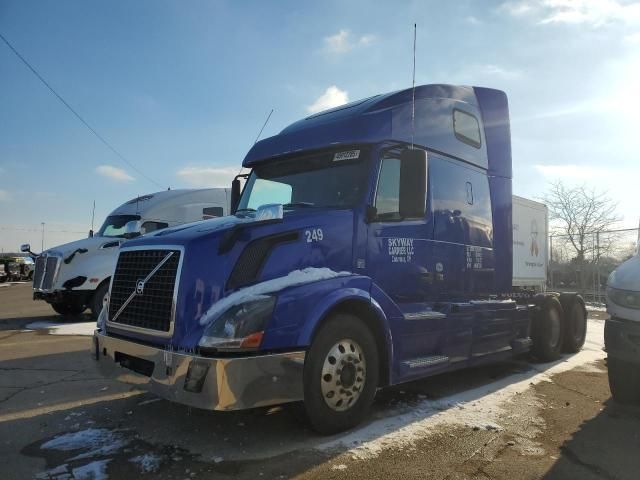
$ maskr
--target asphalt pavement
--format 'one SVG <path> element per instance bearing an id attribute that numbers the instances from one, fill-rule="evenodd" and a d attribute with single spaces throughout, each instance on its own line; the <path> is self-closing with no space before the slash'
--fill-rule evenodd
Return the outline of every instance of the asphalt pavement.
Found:
<path id="1" fill-rule="evenodd" d="M 371 418 L 356 430 L 329 437 L 319 437 L 300 419 L 295 408 L 280 407 L 239 412 L 208 412 L 173 404 L 137 389 L 100 378 L 90 354 L 90 320 L 86 316 L 63 322 L 45 303 L 32 301 L 29 284 L 0 287 L 0 479 L 61 479 L 324 478 L 547 479 L 640 479 L 640 408 L 621 407 L 610 401 L 602 343 L 603 313 L 596 313 L 589 323 L 589 336 L 584 351 L 551 364 L 532 363 L 524 359 L 448 374 L 379 391 Z"/>

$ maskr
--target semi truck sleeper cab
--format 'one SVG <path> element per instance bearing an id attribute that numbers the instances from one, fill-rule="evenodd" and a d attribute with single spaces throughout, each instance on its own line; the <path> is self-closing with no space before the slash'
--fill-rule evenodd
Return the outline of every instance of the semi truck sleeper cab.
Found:
<path id="1" fill-rule="evenodd" d="M 234 215 L 168 229 L 127 242 L 122 248 L 94 338 L 94 355 L 106 375 L 143 385 L 164 398 L 202 408 L 218 410 L 242 409 L 302 400 L 313 428 L 326 434 L 349 428 L 364 419 L 378 388 L 451 370 L 509 358 L 530 350 L 541 360 L 557 359 L 561 351 L 578 352 L 585 340 L 586 313 L 580 296 L 541 294 L 512 298 L 511 152 L 507 98 L 504 92 L 486 88 L 428 85 L 415 88 L 415 120 L 412 124 L 412 89 L 380 95 L 316 114 L 292 124 L 276 136 L 258 142 L 247 154 L 242 165 L 251 170 L 241 195 L 234 181 Z"/>

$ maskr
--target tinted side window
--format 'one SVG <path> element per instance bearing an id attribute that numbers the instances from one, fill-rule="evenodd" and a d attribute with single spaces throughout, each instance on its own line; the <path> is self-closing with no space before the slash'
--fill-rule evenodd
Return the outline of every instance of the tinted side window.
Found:
<path id="1" fill-rule="evenodd" d="M 221 207 L 205 207 L 202 212 L 203 214 L 203 219 L 206 219 L 223 216 L 223 208 Z"/>
<path id="2" fill-rule="evenodd" d="M 481 139 L 479 123 L 476 117 L 460 110 L 454 109 L 453 112 L 453 117 L 454 131 L 457 138 L 463 142 L 478 148 L 481 146 Z"/>
<path id="3" fill-rule="evenodd" d="M 375 203 L 379 220 L 398 220 L 401 218 L 399 212 L 400 165 L 400 160 L 396 158 L 383 158 L 381 166 L 378 181 Z"/>
<path id="4" fill-rule="evenodd" d="M 148 222 L 144 222 L 141 228 L 141 232 L 143 235 L 160 229 L 167 228 L 169 223 L 152 221 L 146 221 Z"/>

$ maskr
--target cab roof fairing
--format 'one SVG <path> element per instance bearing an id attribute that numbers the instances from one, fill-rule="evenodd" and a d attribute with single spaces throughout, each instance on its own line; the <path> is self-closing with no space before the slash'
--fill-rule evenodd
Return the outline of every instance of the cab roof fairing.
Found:
<path id="1" fill-rule="evenodd" d="M 210 188 L 208 189 L 184 189 L 166 190 L 140 196 L 140 201 L 136 203 L 135 198 L 128 201 L 113 210 L 109 215 L 130 215 L 143 214 L 148 217 L 155 209 L 164 209 L 169 205 L 177 204 L 177 199 L 183 197 L 191 198 L 192 201 L 210 201 L 215 198 L 213 192 L 223 192 L 229 189 L 221 188 Z"/>
<path id="2" fill-rule="evenodd" d="M 258 142 L 247 154 L 242 166 L 250 168 L 276 157 L 297 152 L 316 150 L 338 145 L 375 144 L 387 141 L 411 143 L 412 129 L 411 114 L 412 88 L 364 99 L 310 116 L 291 124 L 276 135 Z M 480 105 L 473 87 L 445 85 L 425 85 L 416 87 L 415 94 L 416 106 L 414 143 L 419 146 L 438 151 L 456 157 L 485 169 L 489 167 Z M 453 129 L 453 108 L 459 108 L 476 116 L 480 123 L 482 140 L 480 148 L 467 145 L 456 138 Z"/>

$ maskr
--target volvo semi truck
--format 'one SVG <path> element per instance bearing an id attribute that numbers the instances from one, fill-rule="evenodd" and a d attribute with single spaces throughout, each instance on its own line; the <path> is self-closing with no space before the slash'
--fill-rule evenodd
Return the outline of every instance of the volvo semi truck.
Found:
<path id="1" fill-rule="evenodd" d="M 109 282 L 116 265 L 120 245 L 127 240 L 169 227 L 207 218 L 220 217 L 229 214 L 230 202 L 230 189 L 215 188 L 211 189 L 192 189 L 170 190 L 139 196 L 123 204 L 110 213 L 97 233 L 90 232 L 87 238 L 51 248 L 36 256 L 33 278 L 33 299 L 47 301 L 56 313 L 63 315 L 77 315 L 89 308 L 94 318 L 98 316 L 109 288 Z M 29 243 L 21 246 L 21 251 L 31 253 Z"/>
<path id="2" fill-rule="evenodd" d="M 120 249 L 107 304 L 99 318 L 93 346 L 96 361 L 106 376 L 141 385 L 169 400 L 210 410 L 233 410 L 302 401 L 311 426 L 323 434 L 352 428 L 365 417 L 378 389 L 448 371 L 498 361 L 529 352 L 542 361 L 556 360 L 562 352 L 578 352 L 585 341 L 586 311 L 579 295 L 548 293 L 540 283 L 538 259 L 518 267 L 521 281 L 514 287 L 514 235 L 509 115 L 506 93 L 494 89 L 445 85 L 426 85 L 361 100 L 305 118 L 251 147 L 242 164 L 250 170 L 241 193 L 239 178 L 232 185 L 233 216 L 167 229 L 130 241 Z M 531 218 L 518 227 L 517 246 L 534 259 L 546 254 L 543 227 Z M 538 290 L 525 285 L 533 278 Z"/>

